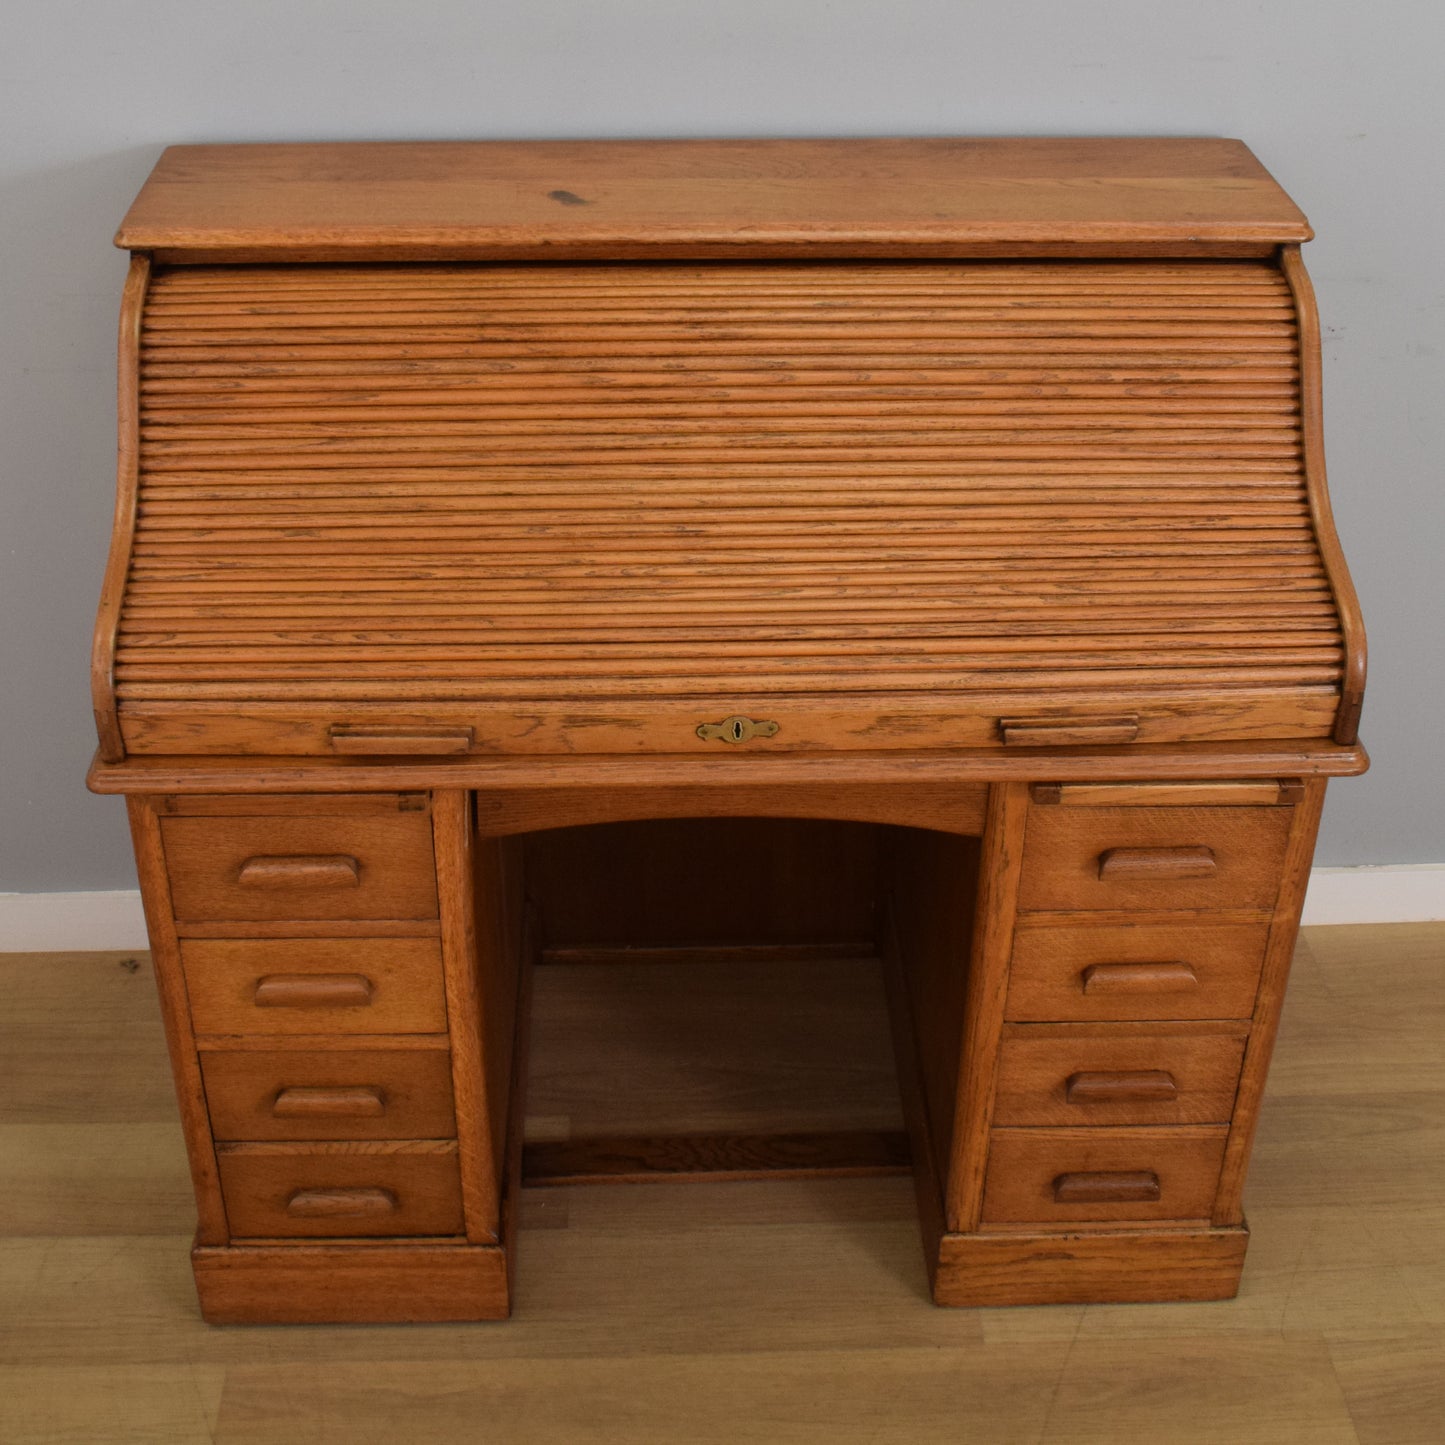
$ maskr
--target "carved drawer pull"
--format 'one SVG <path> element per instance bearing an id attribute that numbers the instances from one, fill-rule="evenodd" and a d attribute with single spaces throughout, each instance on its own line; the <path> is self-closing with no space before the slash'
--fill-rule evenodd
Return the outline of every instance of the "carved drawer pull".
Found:
<path id="1" fill-rule="evenodd" d="M 371 1004 L 373 990 L 371 981 L 367 976 L 356 974 L 274 974 L 257 979 L 253 995 L 254 1004 L 265 1007 L 316 1008 L 361 1007 Z"/>
<path id="2" fill-rule="evenodd" d="M 1108 717 L 1054 718 L 1004 718 L 998 723 L 1004 745 L 1027 746 L 1115 745 L 1133 742 L 1139 734 L 1139 721 L 1136 714 Z"/>
<path id="3" fill-rule="evenodd" d="M 1086 995 L 1190 992 L 1198 988 L 1198 978 L 1192 966 L 1182 962 L 1101 963 L 1088 966 L 1081 973 L 1081 991 Z"/>
<path id="4" fill-rule="evenodd" d="M 1156 1070 L 1135 1071 L 1087 1071 L 1074 1074 L 1067 1081 L 1065 1098 L 1071 1104 L 1083 1105 L 1134 1102 L 1162 1103 L 1176 1100 L 1178 1093 L 1176 1082 L 1169 1072 Z"/>
<path id="5" fill-rule="evenodd" d="M 297 1218 L 355 1218 L 372 1217 L 394 1213 L 398 1206 L 397 1197 L 385 1188 L 357 1188 L 307 1189 L 297 1191 L 290 1196 L 286 1206 L 287 1213 Z"/>
<path id="6" fill-rule="evenodd" d="M 373 1086 L 335 1087 L 313 1086 L 294 1086 L 281 1089 L 273 1102 L 271 1112 L 277 1118 L 376 1118 L 385 1115 L 386 1100 L 382 1089 Z"/>
<path id="7" fill-rule="evenodd" d="M 1086 1205 L 1136 1202 L 1149 1203 L 1156 1202 L 1162 1197 L 1158 1175 L 1151 1171 L 1070 1172 L 1059 1176 L 1054 1180 L 1053 1195 L 1055 1203 L 1063 1205 Z"/>
<path id="8" fill-rule="evenodd" d="M 237 882 L 246 886 L 269 888 L 312 887 L 354 887 L 360 885 L 360 861 L 349 855 L 309 855 L 257 856 L 246 859 L 241 865 Z"/>
<path id="9" fill-rule="evenodd" d="M 1202 845 L 1189 846 L 1130 848 L 1112 848 L 1099 855 L 1098 876 L 1101 881 L 1161 881 L 1212 877 L 1216 871 L 1216 862 L 1212 850 Z"/>

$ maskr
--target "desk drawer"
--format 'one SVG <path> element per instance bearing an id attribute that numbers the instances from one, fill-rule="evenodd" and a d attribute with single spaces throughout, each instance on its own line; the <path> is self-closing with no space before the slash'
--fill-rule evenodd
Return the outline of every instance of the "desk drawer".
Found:
<path id="1" fill-rule="evenodd" d="M 1080 924 L 1063 926 L 1023 927 L 1017 931 L 1012 952 L 1006 1011 L 1009 1021 L 1247 1019 L 1252 1015 L 1269 931 L 1265 925 L 1157 925 L 1123 926 Z"/>
<path id="2" fill-rule="evenodd" d="M 234 1237 L 351 1237 L 461 1234 L 463 1225 L 460 1182 L 455 1141 L 387 1142 L 340 1144 L 253 1144 L 221 1146 L 217 1155 L 229 1229 Z"/>
<path id="3" fill-rule="evenodd" d="M 286 1051 L 245 1049 L 201 1053 L 201 1067 L 213 1134 L 219 1140 L 319 1140 L 452 1137 L 456 1132 L 449 1052 L 431 1049 Z"/>
<path id="4" fill-rule="evenodd" d="M 1037 806 L 1029 810 L 1019 901 L 1021 910 L 1198 909 L 1274 909 L 1293 812 L 1292 807 L 1146 808 L 1072 808 Z"/>
<path id="5" fill-rule="evenodd" d="M 1211 1127 L 1074 1129 L 1058 1128 L 996 1129 L 991 1135 L 983 1204 L 984 1224 L 1025 1223 L 1055 1224 L 1096 1221 L 1201 1220 L 1211 1216 L 1228 1132 L 1227 1126 Z"/>
<path id="6" fill-rule="evenodd" d="M 994 1121 L 999 1126 L 1178 1124 L 1227 1123 L 1231 1116 L 1244 1049 L 1244 1036 L 1172 1034 L 1121 1035 L 1080 1031 L 1064 1027 L 1056 1037 L 1014 1036 L 1002 1041 Z"/>
<path id="7" fill-rule="evenodd" d="M 433 938 L 296 938 L 288 939 L 183 939 L 180 948 L 194 1030 L 201 1035 L 381 1034 L 445 1033 L 447 1028 L 440 942 Z"/>
<path id="8" fill-rule="evenodd" d="M 197 921 L 345 919 L 432 920 L 438 913 L 430 815 L 424 811 L 377 816 L 165 817 L 160 823 L 176 918 Z"/>

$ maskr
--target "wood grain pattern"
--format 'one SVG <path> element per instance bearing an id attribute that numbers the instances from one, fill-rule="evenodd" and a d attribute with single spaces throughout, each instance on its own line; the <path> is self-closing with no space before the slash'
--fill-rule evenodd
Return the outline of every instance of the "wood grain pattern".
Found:
<path id="1" fill-rule="evenodd" d="M 496 1157 L 491 1122 L 495 1114 L 488 1095 L 490 1082 L 484 1050 L 489 1010 L 503 1001 L 483 996 L 477 907 L 495 907 L 494 897 L 476 897 L 473 850 L 475 845 L 468 795 L 453 790 L 438 790 L 433 796 L 437 887 L 441 901 L 442 947 L 458 1146 L 458 1160 L 467 1240 L 473 1244 L 496 1243 L 500 1237 L 501 1161 Z M 494 915 L 483 920 L 488 944 L 498 923 Z M 489 968 L 487 982 L 496 976 Z"/>
<path id="2" fill-rule="evenodd" d="M 370 979 L 363 974 L 343 974 L 328 975 L 286 974 L 266 974 L 256 981 L 252 995 L 252 1003 L 259 1008 L 347 1009 L 368 1007 L 372 1002 L 373 987 Z"/>
<path id="3" fill-rule="evenodd" d="M 201 1053 L 201 1066 L 213 1134 L 220 1141 L 285 1139 L 309 1140 L 449 1138 L 456 1134 L 449 1055 L 443 1050 L 337 1050 L 316 1054 L 302 1049 L 262 1049 Z"/>
<path id="4" fill-rule="evenodd" d="M 381 788 L 451 786 L 493 791 L 560 787 L 680 787 L 734 785 L 780 788 L 864 784 L 955 784 L 1035 779 L 1042 774 L 1079 779 L 1179 779 L 1273 775 L 1285 771 L 1320 777 L 1355 776 L 1367 770 L 1370 761 L 1362 746 L 1350 746 L 1222 741 L 1204 747 L 1147 745 L 1033 758 L 980 748 L 933 753 L 882 752 L 700 758 L 675 755 L 624 758 L 603 756 L 434 759 L 424 761 L 351 762 L 342 770 L 323 760 L 292 757 L 129 758 L 120 764 L 93 763 L 86 784 L 98 794 L 163 793 L 174 796 L 226 790 L 240 801 L 286 787 L 318 796 L 344 794 L 358 787 Z"/>
<path id="5" fill-rule="evenodd" d="M 1135 1126 L 1124 1128 L 996 1128 L 991 1135 L 982 1217 L 986 1225 L 1015 1223 L 1064 1225 L 1088 1221 L 1208 1221 L 1218 1185 L 1228 1129 L 1223 1126 Z M 1150 1174 L 1158 1178 L 1157 1192 L 1149 1199 L 1112 1200 L 1107 1198 L 1056 1197 L 1055 1184 L 1062 1175 L 1107 1173 Z"/>
<path id="6" fill-rule="evenodd" d="M 1281 882 L 1276 917 L 1270 929 L 1248 1047 L 1246 1051 L 1213 1219 L 1217 1225 L 1234 1225 L 1244 1220 L 1242 1199 L 1245 1174 L 1259 1119 L 1259 1111 L 1284 1001 L 1324 799 L 1324 784 L 1307 782 L 1302 801 L 1294 810 L 1288 848 L 1281 869 Z"/>
<path id="7" fill-rule="evenodd" d="M 431 819 L 423 812 L 351 818 L 300 815 L 268 818 L 166 817 L 160 823 L 177 917 L 208 921 L 268 919 L 436 919 L 437 889 L 431 839 Z M 262 871 L 289 877 L 291 886 L 267 888 L 252 886 L 244 875 L 261 858 L 273 860 Z M 317 857 L 347 861 L 317 867 Z"/>
<path id="8" fill-rule="evenodd" d="M 877 759 L 893 752 L 948 757 L 991 750 L 999 743 L 997 718 L 1028 706 L 1042 712 L 1049 704 L 1041 693 L 974 691 L 969 695 L 970 711 L 960 712 L 956 699 L 925 692 L 890 692 L 884 713 L 875 694 L 859 692 L 815 698 L 803 694 L 730 696 L 726 706 L 781 719 L 779 735 L 742 746 L 741 753 L 770 760 L 826 762 L 819 754 L 859 751 Z M 476 764 L 566 761 L 565 754 L 648 763 L 694 745 L 701 710 L 696 700 L 607 698 L 607 706 L 541 702 L 522 711 L 514 702 L 474 700 L 462 703 L 427 703 L 419 721 L 446 722 L 473 728 L 473 753 L 448 759 L 459 775 Z M 1362 749 L 1339 749 L 1326 740 L 1339 697 L 1329 686 L 1281 686 L 1222 689 L 1222 673 L 1205 684 L 1136 698 L 1147 740 L 1133 756 L 1170 755 L 1166 744 L 1208 741 L 1212 749 L 1253 742 L 1242 758 L 1277 748 L 1280 765 L 1300 770 L 1361 771 Z M 173 755 L 188 755 L 200 767 L 218 756 L 267 761 L 274 767 L 331 752 L 328 713 L 306 702 L 248 702 L 237 695 L 221 702 L 198 699 L 128 703 L 120 721 L 133 759 L 164 763 Z M 414 704 L 366 702 L 358 686 L 357 698 L 345 700 L 346 716 L 397 722 L 411 717 Z M 1127 776 L 1131 745 L 1096 751 L 1101 776 Z M 1057 776 L 1059 752 L 1015 749 L 1014 776 L 1052 761 Z M 358 777 L 368 762 L 384 787 L 395 787 L 406 774 L 389 773 L 379 757 L 351 760 Z M 727 763 L 718 749 L 695 758 L 700 763 Z M 463 698 L 480 690 L 469 683 L 452 689 Z M 400 689 L 422 695 L 431 684 L 406 684 Z M 1139 777 L 1159 777 L 1156 767 L 1141 766 Z M 1199 754 L 1195 766 L 1224 767 Z M 412 778 L 439 779 L 413 766 Z"/>
<path id="9" fill-rule="evenodd" d="M 730 710 L 779 722 L 752 750 L 1253 736 L 1322 737 L 1338 701 L 1341 641 L 1304 491 L 1292 293 L 1270 263 L 1083 263 L 1075 268 L 1019 263 L 815 267 L 803 294 L 791 267 L 343 268 L 161 271 L 149 287 L 142 360 L 141 499 L 114 674 L 127 746 L 136 751 L 396 752 L 406 746 L 487 751 L 665 751 L 698 748 L 697 723 Z"/>
<path id="10" fill-rule="evenodd" d="M 1261 780 L 1179 782 L 1170 784 L 1118 782 L 1095 783 L 1035 784 L 1031 787 L 1031 800 L 1036 803 L 1083 807 L 1116 806 L 1267 806 L 1294 802 L 1296 782 Z"/>
<path id="11" fill-rule="evenodd" d="M 1307 221 L 1239 141 L 1207 138 L 902 138 L 895 139 L 477 142 L 371 144 L 175 146 L 168 148 L 119 230 L 117 245 L 195 260 L 209 256 L 306 260 L 348 256 L 413 260 L 430 257 L 512 258 L 903 255 L 1041 251 L 1254 252 L 1311 237 Z"/>
<path id="12" fill-rule="evenodd" d="M 1292 810 L 1276 808 L 1137 808 L 1063 809 L 1044 806 L 1032 809 L 1020 895 L 1021 910 L 1150 908 L 1273 907 L 1290 830 Z M 1209 849 L 1213 866 L 1207 874 L 1188 870 L 1199 849 Z M 1111 855 L 1131 867 L 1109 870 Z M 1176 877 L 1175 865 L 1186 868 Z"/>
<path id="13" fill-rule="evenodd" d="M 90 683 L 101 758 L 116 763 L 126 756 L 117 714 L 114 669 L 118 627 L 136 523 L 139 483 L 139 366 L 142 314 L 152 268 L 149 256 L 132 256 L 121 301 L 117 354 L 117 402 L 118 436 L 116 501 L 107 563 L 101 590 L 91 652 Z"/>
<path id="14" fill-rule="evenodd" d="M 1111 1034 L 1104 1025 L 1088 1036 L 1066 1031 L 1058 1037 L 1007 1037 L 1001 1046 L 993 1124 L 1000 1126 L 1061 1125 L 1080 1126 L 1227 1123 L 1230 1119 L 1244 1051 L 1243 1030 L 1237 1037 Z"/>
<path id="15" fill-rule="evenodd" d="M 1025 839 L 1030 810 L 1026 783 L 1008 783 L 991 786 L 979 865 L 979 885 L 969 959 L 953 1133 L 945 1183 L 945 1226 L 952 1231 L 969 1232 L 976 1228 L 984 1212 L 997 1065 L 1009 974 L 1009 961 L 1025 857 Z"/>
<path id="16" fill-rule="evenodd" d="M 410 1323 L 504 1319 L 511 1309 L 501 1248 L 400 1242 L 359 1247 L 354 1244 L 297 1243 L 193 1249 L 191 1258 L 203 1316 L 211 1324 L 297 1323 Z"/>
<path id="17" fill-rule="evenodd" d="M 908 1173 L 911 1166 L 907 1136 L 901 1132 L 855 1131 L 752 1136 L 736 1135 L 702 1135 L 533 1142 L 523 1148 L 522 1183 L 532 1187 L 587 1183 L 633 1183 L 660 1180 L 704 1181 L 785 1178 L 868 1177 Z"/>
<path id="18" fill-rule="evenodd" d="M 1338 538 L 1327 487 L 1323 432 L 1323 391 L 1320 324 L 1314 290 L 1295 243 L 1281 246 L 1280 265 L 1294 300 L 1298 317 L 1300 356 L 1302 444 L 1308 500 L 1323 562 L 1339 613 L 1345 656 L 1340 705 L 1332 737 L 1345 745 L 1357 740 L 1367 669 L 1367 641 L 1359 602 Z"/>
<path id="19" fill-rule="evenodd" d="M 175 932 L 161 824 L 147 798 L 133 795 L 126 801 L 160 1005 L 198 1214 L 197 1243 L 208 1246 L 227 1244 L 230 1234 L 218 1163 L 211 1133 L 181 958 L 181 947 Z"/>
<path id="20" fill-rule="evenodd" d="M 1154 1204 L 1162 1198 L 1160 1180 L 1152 1170 L 1144 1171 L 1100 1171 L 1062 1174 L 1054 1179 L 1052 1191 L 1054 1202 L 1062 1206 L 1089 1206 L 1107 1204 Z"/>
<path id="21" fill-rule="evenodd" d="M 456 1142 L 382 1140 L 324 1144 L 248 1143 L 226 1144 L 218 1148 L 220 1177 L 234 1237 L 281 1238 L 460 1235 L 464 1229 Z M 350 1211 L 341 1202 L 333 1211 L 311 1206 L 293 1213 L 290 1203 L 298 1193 L 324 1194 L 334 1191 L 367 1191 Z M 368 1202 L 376 1190 L 394 1198 L 395 1206 L 382 1210 Z"/>
<path id="22" fill-rule="evenodd" d="M 1230 1229 L 1103 1231 L 1085 1234 L 1061 1232 L 997 1235 L 944 1235 L 934 1290 L 936 1303 L 960 1307 L 996 1305 L 1065 1304 L 1231 1299 L 1237 1292 L 1249 1236 L 1243 1226 Z"/>
<path id="23" fill-rule="evenodd" d="M 279 938 L 275 939 L 185 939 L 179 944 L 192 1018 L 198 1035 L 303 1035 L 329 1031 L 342 1034 L 444 1034 L 446 1027 L 440 948 L 435 939 L 395 939 Z M 365 980 L 368 1001 L 362 1006 L 325 999 L 314 992 L 288 1006 L 257 1006 L 256 993 L 263 980 L 279 978 L 313 981 L 323 989 L 336 977 Z"/>
<path id="24" fill-rule="evenodd" d="M 1268 935 L 1268 926 L 1201 921 L 1193 923 L 1021 928 L 1015 938 L 1006 1013 L 1009 1020 L 1244 1019 L 1251 1018 Z"/>
<path id="25" fill-rule="evenodd" d="M 1108 848 L 1098 856 L 1097 875 L 1100 881 L 1126 883 L 1200 878 L 1212 878 L 1216 872 L 1216 860 L 1212 849 L 1202 845 L 1174 845 L 1165 847 L 1139 848 Z"/>
<path id="26" fill-rule="evenodd" d="M 272 889 L 357 887 L 360 882 L 361 865 L 357 859 L 348 854 L 328 855 L 264 855 L 247 858 L 239 866 L 235 880 L 240 886 Z"/>
<path id="27" fill-rule="evenodd" d="M 395 1213 L 400 1205 L 396 1197 L 388 1190 L 377 1188 L 350 1188 L 301 1189 L 290 1195 L 286 1203 L 286 1213 L 291 1218 L 332 1220 L 381 1218 Z"/>
<path id="28" fill-rule="evenodd" d="M 157 814 L 166 817 L 238 817 L 313 816 L 346 817 L 429 812 L 430 796 L 424 792 L 312 792 L 302 799 L 293 792 L 229 794 L 176 793 L 156 798 L 154 804 Z M 344 782 L 346 775 L 332 770 L 337 782 Z"/>
<path id="29" fill-rule="evenodd" d="M 961 834 L 981 832 L 987 787 L 979 783 L 854 783 L 797 787 L 730 781 L 726 775 L 711 782 L 679 787 L 581 788 L 554 787 L 501 792 L 479 792 L 475 801 L 478 826 L 484 833 L 504 835 L 554 827 L 649 819 L 701 817 L 781 817 L 896 824 Z"/>

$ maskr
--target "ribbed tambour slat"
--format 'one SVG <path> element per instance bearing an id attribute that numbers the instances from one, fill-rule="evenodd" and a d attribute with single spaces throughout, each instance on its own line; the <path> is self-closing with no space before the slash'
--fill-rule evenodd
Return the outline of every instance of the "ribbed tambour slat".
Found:
<path id="1" fill-rule="evenodd" d="M 1290 691 L 1337 695 L 1343 655 L 1339 623 L 1319 555 L 1302 474 L 1296 321 L 1289 287 L 1271 262 L 929 264 L 179 267 L 154 276 L 142 320 L 139 511 L 115 658 L 120 707 L 225 700 L 315 705 L 323 722 L 348 698 L 420 708 L 469 700 L 541 708 L 579 700 L 688 700 L 715 711 L 736 696 L 832 697 L 865 713 L 926 694 L 962 716 L 1007 695 L 1147 711 L 1148 700 Z"/>

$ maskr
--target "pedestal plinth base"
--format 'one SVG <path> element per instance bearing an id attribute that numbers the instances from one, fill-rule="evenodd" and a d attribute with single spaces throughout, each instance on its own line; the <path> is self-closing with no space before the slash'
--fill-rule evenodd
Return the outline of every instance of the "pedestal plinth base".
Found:
<path id="1" fill-rule="evenodd" d="M 1199 1301 L 1231 1298 L 1236 1295 L 1248 1240 L 1248 1228 L 1244 1226 L 1218 1229 L 971 1235 L 945 1233 L 939 1237 L 937 1261 L 933 1271 L 933 1296 L 936 1304 L 952 1306 Z"/>

